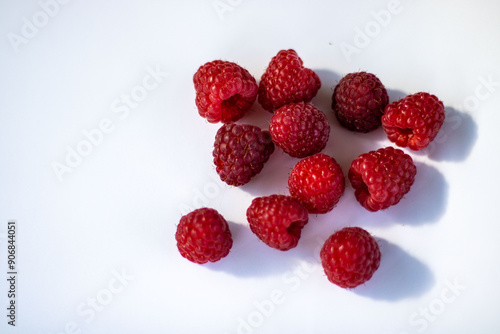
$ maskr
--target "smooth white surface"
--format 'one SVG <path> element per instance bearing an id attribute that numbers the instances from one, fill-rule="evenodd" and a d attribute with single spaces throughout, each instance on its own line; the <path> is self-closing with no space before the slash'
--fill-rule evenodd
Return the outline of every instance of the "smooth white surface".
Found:
<path id="1" fill-rule="evenodd" d="M 498 135 L 500 92 L 499 45 L 498 40 L 500 4 L 496 1 L 271 1 L 67 1 L 0 2 L 0 269 L 0 327 L 2 333 L 456 333 L 497 333 L 500 328 L 498 280 L 500 276 L 496 190 L 498 186 Z M 381 129 L 369 134 L 355 134 L 341 128 L 329 108 L 332 88 L 343 75 L 362 69 L 376 74 L 388 88 L 392 100 L 423 90 L 437 95 L 447 107 L 447 121 L 434 145 L 424 152 L 410 152 L 418 167 L 416 183 L 401 204 L 382 212 L 370 213 L 357 204 L 349 184 L 338 206 L 328 214 L 311 216 L 297 248 L 283 253 L 265 246 L 250 232 L 244 214 L 253 197 L 287 192 L 286 179 L 296 161 L 277 149 L 259 176 L 246 186 L 232 189 L 216 178 L 211 155 L 214 135 L 220 125 L 208 123 L 197 114 L 191 75 L 204 63 L 218 58 L 239 63 L 259 79 L 271 58 L 282 48 L 295 48 L 307 66 L 318 72 L 323 85 L 313 102 L 328 115 L 332 125 L 330 141 L 324 152 L 336 158 L 345 172 L 356 155 L 390 144 Z M 317 260 L 322 241 L 343 226 L 362 226 L 380 240 L 383 262 L 371 281 L 353 291 L 343 290 L 328 282 Z M 228 219 L 235 243 L 230 254 L 218 263 L 200 266 L 183 259 L 177 252 L 173 233 L 183 212 L 199 206 L 213 206 Z M 11 218 L 18 223 L 18 288 L 16 328 L 7 325 L 6 225 Z M 252 112 L 240 121 L 266 127 L 271 115 L 255 104 Z M 75 168 L 58 176 L 52 165 L 66 163 L 69 158 Z M 70 150 L 89 152 L 79 161 L 68 157 Z M 89 146 L 85 133 L 97 143 Z M 107 131 L 100 137 L 94 130 Z"/>

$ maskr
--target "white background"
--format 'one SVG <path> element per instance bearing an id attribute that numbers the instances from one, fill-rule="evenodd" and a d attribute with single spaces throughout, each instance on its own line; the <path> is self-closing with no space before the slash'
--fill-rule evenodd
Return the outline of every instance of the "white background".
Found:
<path id="1" fill-rule="evenodd" d="M 2 333 L 466 333 L 497 333 L 500 329 L 499 256 L 497 204 L 500 83 L 499 55 L 500 6 L 498 1 L 252 1 L 248 0 L 192 1 L 11 1 L 0 1 L 0 327 Z M 391 101 L 422 90 L 437 95 L 445 104 L 448 117 L 437 140 L 425 152 L 410 152 L 418 167 L 417 179 L 409 194 L 397 206 L 372 214 L 357 204 L 349 183 L 337 207 L 326 215 L 311 215 L 297 248 L 284 253 L 265 246 L 249 231 L 244 212 L 254 197 L 276 193 L 287 194 L 287 175 L 297 161 L 277 149 L 261 173 L 245 186 L 233 189 L 216 178 L 211 155 L 214 135 L 221 124 L 210 124 L 198 115 L 194 102 L 193 74 L 203 63 L 217 59 L 235 61 L 259 79 L 271 58 L 281 49 L 294 48 L 307 66 L 318 72 L 323 84 L 313 103 L 326 113 L 331 123 L 330 141 L 324 152 L 333 156 L 347 173 L 351 161 L 361 153 L 390 145 L 381 128 L 369 134 L 354 134 L 340 127 L 330 109 L 332 89 L 343 75 L 360 69 L 376 74 L 388 89 Z M 328 282 L 317 259 L 323 239 L 344 226 L 363 226 L 380 241 L 382 264 L 368 284 L 346 291 Z M 196 265 L 179 256 L 173 236 L 182 213 L 201 206 L 215 207 L 229 222 L 235 244 L 227 257 L 214 264 Z M 17 221 L 17 327 L 7 326 L 7 221 Z M 271 116 L 257 104 L 240 122 L 266 127 Z M 82 152 L 79 160 L 71 152 Z"/>

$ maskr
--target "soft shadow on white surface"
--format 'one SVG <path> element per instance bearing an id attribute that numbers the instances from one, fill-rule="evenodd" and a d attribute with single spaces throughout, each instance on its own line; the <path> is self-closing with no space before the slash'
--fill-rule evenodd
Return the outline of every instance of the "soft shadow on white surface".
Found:
<path id="1" fill-rule="evenodd" d="M 212 270 L 224 272 L 239 277 L 257 277 L 270 276 L 282 273 L 289 270 L 296 258 L 293 254 L 297 252 L 293 249 L 288 251 L 282 251 L 269 247 L 257 238 L 247 225 L 239 224 L 228 222 L 233 238 L 233 246 L 226 258 L 214 263 L 208 263 L 204 266 Z"/>
<path id="2" fill-rule="evenodd" d="M 341 75 L 329 69 L 313 69 L 320 79 L 321 83 L 321 86 L 316 96 L 312 99 L 311 103 L 315 105 L 319 109 L 326 114 L 329 119 L 331 120 L 334 118 L 333 113 L 331 108 L 332 102 L 332 97 L 333 91 L 338 82 L 342 77 Z M 331 121 L 330 125 L 334 126 Z"/>
<path id="3" fill-rule="evenodd" d="M 314 98 L 318 98 L 324 101 L 329 100 L 331 105 L 331 100 L 334 88 L 338 83 L 342 77 L 342 75 L 333 71 L 330 69 L 313 69 L 316 74 L 317 74 L 321 81 L 321 87 L 316 97 Z"/>
<path id="4" fill-rule="evenodd" d="M 438 161 L 451 161 L 456 162 L 465 161 L 472 151 L 477 139 L 477 125 L 469 113 L 459 111 L 454 108 L 445 106 L 446 113 L 446 117 L 441 129 L 434 141 L 422 152 L 432 159 Z"/>
<path id="5" fill-rule="evenodd" d="M 329 141 L 323 153 L 327 154 L 333 157 L 339 164 L 341 166 L 346 177 L 352 161 L 361 154 L 386 146 L 385 142 L 387 141 L 385 133 L 381 127 L 367 133 L 361 133 L 348 130 L 340 125 L 333 114 L 332 127 Z"/>
<path id="6" fill-rule="evenodd" d="M 260 127 L 264 131 L 269 131 L 269 125 L 271 118 L 273 114 L 270 112 L 262 108 L 258 101 L 256 100 L 249 111 L 239 120 L 235 123 L 242 124 L 249 124 Z"/>
<path id="7" fill-rule="evenodd" d="M 419 162 L 415 162 L 417 169 L 417 173 L 415 181 L 410 190 L 400 202 L 386 210 L 387 215 L 391 217 L 391 221 L 395 223 L 404 223 L 413 225 L 417 225 L 438 222 L 446 210 L 448 198 L 448 190 L 449 186 L 442 173 L 438 171 L 435 167 Z"/>
<path id="8" fill-rule="evenodd" d="M 411 153 L 420 156 L 426 156 L 435 161 L 451 161 L 458 162 L 466 160 L 473 148 L 477 139 L 477 125 L 469 113 L 460 111 L 450 106 L 445 106 L 445 111 L 446 115 L 445 120 L 436 138 L 430 143 L 428 147 L 420 151 L 415 151 Z M 387 89 L 389 97 L 390 104 L 405 97 L 410 94 L 394 89 Z"/>
<path id="9" fill-rule="evenodd" d="M 240 187 L 241 189 L 255 197 L 266 196 L 273 194 L 278 194 L 289 195 L 288 186 L 288 180 L 289 174 L 294 166 L 299 160 L 299 159 L 291 157 L 278 147 L 275 147 L 275 150 L 268 160 L 265 164 L 262 171 L 257 175 L 247 184 Z"/>
<path id="10" fill-rule="evenodd" d="M 426 265 L 416 258 L 412 256 L 398 246 L 383 239 L 377 238 L 380 248 L 382 254 L 380 266 L 369 281 L 362 285 L 352 290 L 356 294 L 378 300 L 395 301 L 401 300 L 407 298 L 417 297 L 423 294 L 431 288 L 435 283 L 434 275 Z"/>
<path id="11" fill-rule="evenodd" d="M 434 167 L 420 162 L 416 162 L 417 172 L 416 179 L 409 192 L 403 197 L 399 203 L 384 210 L 376 212 L 370 212 L 361 206 L 359 202 L 355 199 L 354 190 L 350 184 L 348 178 L 346 178 L 346 189 L 338 205 L 330 212 L 323 215 L 311 216 L 309 218 L 318 221 L 318 223 L 336 227 L 347 225 L 359 225 L 369 229 L 372 227 L 381 228 L 394 226 L 396 224 L 410 225 L 415 227 L 427 224 L 436 224 L 445 213 L 448 205 L 448 190 L 449 186 L 443 174 Z"/>
<path id="12" fill-rule="evenodd" d="M 389 99 L 389 103 L 391 103 L 399 100 L 403 98 L 409 94 L 397 89 L 390 89 L 386 87 L 386 90 L 388 94 Z"/>

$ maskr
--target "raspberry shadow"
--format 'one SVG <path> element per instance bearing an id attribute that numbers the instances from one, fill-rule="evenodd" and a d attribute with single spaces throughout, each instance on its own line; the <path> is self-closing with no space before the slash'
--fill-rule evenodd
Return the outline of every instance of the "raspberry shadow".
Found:
<path id="1" fill-rule="evenodd" d="M 443 124 L 435 139 L 429 145 L 426 149 L 422 150 L 419 154 L 424 154 L 436 161 L 449 161 L 460 162 L 466 160 L 472 151 L 477 139 L 477 135 L 478 128 L 476 123 L 470 114 L 459 111 L 452 107 L 445 106 L 445 110 L 446 116 Z"/>
<path id="2" fill-rule="evenodd" d="M 233 246 L 226 258 L 214 263 L 208 263 L 203 266 L 211 270 L 224 272 L 238 277 L 249 278 L 279 275 L 289 270 L 296 261 L 298 252 L 296 248 L 286 251 L 281 251 L 270 247 L 258 239 L 256 235 L 252 233 L 248 226 L 228 221 L 229 227 L 231 231 L 233 239 Z"/>
<path id="3" fill-rule="evenodd" d="M 386 209 L 375 212 L 370 212 L 362 207 L 358 201 L 354 198 L 354 190 L 347 180 L 346 189 L 341 202 L 342 207 L 335 210 L 337 220 L 347 222 L 355 226 L 359 225 L 368 229 L 372 227 L 390 227 L 399 224 L 417 226 L 427 224 L 437 223 L 445 213 L 448 205 L 448 192 L 449 186 L 442 173 L 438 171 L 435 167 L 419 162 L 414 162 L 417 168 L 417 172 L 414 183 L 411 187 L 409 192 L 396 204 Z"/>
<path id="4" fill-rule="evenodd" d="M 333 91 L 335 87 L 341 79 L 342 77 L 341 75 L 329 69 L 313 69 L 321 80 L 321 87 L 316 96 L 310 101 L 326 114 L 334 115 L 331 108 Z"/>
<path id="5" fill-rule="evenodd" d="M 408 93 L 398 89 L 391 89 L 386 87 L 386 90 L 388 94 L 389 98 L 389 103 L 391 103 L 399 100 L 403 98 L 408 95 L 410 94 Z"/>
<path id="6" fill-rule="evenodd" d="M 278 147 L 276 147 L 274 152 L 270 156 L 269 160 L 265 163 L 261 173 L 252 178 L 250 182 L 240 187 L 244 191 L 256 197 L 265 196 L 276 194 L 289 195 L 288 186 L 288 178 L 291 171 L 294 166 L 300 159 L 291 157 Z"/>
<path id="7" fill-rule="evenodd" d="M 417 297 L 422 295 L 431 289 L 435 283 L 435 279 L 433 274 L 427 266 L 416 258 L 412 256 L 398 246 L 383 239 L 376 237 L 378 243 L 382 254 L 380 266 L 369 281 L 352 290 L 355 294 L 377 300 L 394 301 Z"/>
<path id="8" fill-rule="evenodd" d="M 445 106 L 445 112 L 446 116 L 443 124 L 435 139 L 430 143 L 428 147 L 420 151 L 412 151 L 412 154 L 419 156 L 426 156 L 435 161 L 452 161 L 456 162 L 465 161 L 471 153 L 477 139 L 477 134 L 478 128 L 476 123 L 469 113 L 458 110 L 450 106 Z M 389 103 L 400 100 L 409 94 L 400 90 L 392 89 L 387 89 L 389 97 Z"/>
<path id="9" fill-rule="evenodd" d="M 421 162 L 415 162 L 417 169 L 417 173 L 415 181 L 410 190 L 399 203 L 385 210 L 391 222 L 416 225 L 438 222 L 446 211 L 448 200 L 448 192 L 449 186 L 442 173 L 434 167 Z"/>

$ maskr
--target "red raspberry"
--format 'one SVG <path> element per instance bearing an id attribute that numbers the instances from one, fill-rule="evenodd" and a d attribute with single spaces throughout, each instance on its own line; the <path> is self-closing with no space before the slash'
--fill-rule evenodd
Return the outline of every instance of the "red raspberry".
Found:
<path id="1" fill-rule="evenodd" d="M 289 50 L 280 50 L 277 55 L 273 57 L 261 79 L 258 91 L 259 96 L 258 100 L 264 109 L 271 112 L 284 105 L 295 102 L 309 102 L 317 93 L 321 85 L 318 75 L 312 70 L 303 66 L 303 62 L 296 52 L 290 48 Z"/>
<path id="2" fill-rule="evenodd" d="M 193 80 L 196 93 L 196 98 L 195 102 L 198 109 L 199 114 L 211 123 L 221 122 L 226 123 L 232 122 L 240 119 L 250 108 L 257 98 L 258 87 L 254 78 L 247 70 L 232 62 L 218 60 L 207 63 L 201 66 L 194 75 Z"/>
<path id="3" fill-rule="evenodd" d="M 284 151 L 293 157 L 302 158 L 319 152 L 324 149 L 329 138 L 330 126 L 327 118 L 324 113 L 309 103 L 300 102 L 286 105 L 276 110 L 271 119 L 269 130 L 274 143 Z"/>
<path id="4" fill-rule="evenodd" d="M 181 255 L 190 261 L 201 264 L 208 262 L 215 262 L 226 256 L 229 252 L 232 246 L 232 237 L 226 220 L 215 209 L 207 208 L 202 208 L 193 211 L 182 217 L 178 226 L 175 237 L 177 242 L 178 249 Z"/>
<path id="5" fill-rule="evenodd" d="M 384 109 L 388 102 L 388 95 L 384 86 L 378 78 L 373 74 L 365 72 L 349 73 L 342 78 L 336 86 L 333 93 L 332 100 L 332 108 L 340 124 L 350 130 L 360 132 L 368 132 L 377 128 L 381 123 L 381 119 Z"/>
<path id="6" fill-rule="evenodd" d="M 239 186 L 248 183 L 250 179 L 260 172 L 274 150 L 274 144 L 268 131 L 261 131 L 260 127 L 246 124 L 236 124 L 232 123 L 223 125 L 216 133 L 213 154 L 216 170 L 222 180 L 230 185 Z"/>
<path id="7" fill-rule="evenodd" d="M 373 212 L 387 208 L 398 203 L 409 190 L 414 181 L 416 173 L 416 168 L 411 157 L 403 152 L 402 150 L 391 147 L 385 147 L 377 150 L 362 154 L 352 162 L 348 173 L 348 177 L 355 191 L 355 196 L 359 203 L 368 210 Z"/>
<path id="8" fill-rule="evenodd" d="M 373 275 L 378 268 L 380 264 L 381 255 L 379 247 L 375 239 L 365 230 L 359 227 L 346 227 L 330 235 L 324 244 L 320 252 L 321 261 L 326 275 L 329 281 L 343 288 L 354 288 L 368 281 Z"/>
<path id="9" fill-rule="evenodd" d="M 308 213 L 306 208 L 298 201 L 289 196 L 281 195 L 272 195 L 268 196 L 255 198 L 247 210 L 247 218 L 251 231 L 256 234 L 259 239 L 269 246 L 284 251 L 296 247 L 300 237 L 302 228 L 308 223 Z"/>
<path id="10" fill-rule="evenodd" d="M 409 95 L 402 99 L 386 106 L 384 114 L 382 117 L 382 125 L 390 141 L 401 147 L 407 147 L 416 151 L 426 148 L 429 144 L 436 136 L 440 129 L 445 119 L 445 112 L 443 103 L 435 96 L 425 92 L 422 92 Z"/>
<path id="11" fill-rule="evenodd" d="M 288 185 L 291 196 L 303 203 L 310 213 L 325 213 L 331 211 L 338 202 L 345 189 L 345 179 L 341 168 L 334 158 L 324 154 L 318 153 L 300 161 L 293 167 L 288 180 Z"/>

